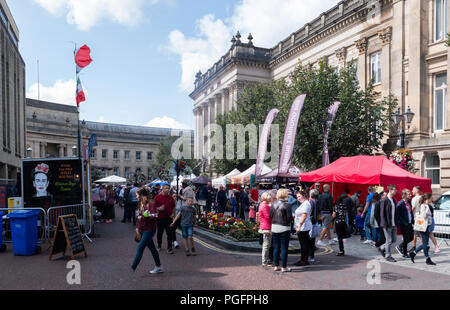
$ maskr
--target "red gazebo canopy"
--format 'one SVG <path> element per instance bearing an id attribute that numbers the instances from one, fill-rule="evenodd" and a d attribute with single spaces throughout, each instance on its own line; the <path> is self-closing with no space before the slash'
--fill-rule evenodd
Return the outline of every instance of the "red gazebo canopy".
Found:
<path id="1" fill-rule="evenodd" d="M 384 156 L 357 156 L 353 157 L 343 157 L 327 166 L 311 172 L 300 175 L 299 180 L 303 182 L 316 182 L 333 184 L 335 188 L 332 193 L 342 193 L 345 188 L 354 189 L 366 188 L 371 185 L 374 186 L 382 186 L 386 188 L 388 185 L 393 184 L 397 186 L 399 194 L 405 188 L 411 189 L 415 186 L 420 186 L 423 192 L 431 192 L 431 180 L 411 173 L 397 166 Z"/>

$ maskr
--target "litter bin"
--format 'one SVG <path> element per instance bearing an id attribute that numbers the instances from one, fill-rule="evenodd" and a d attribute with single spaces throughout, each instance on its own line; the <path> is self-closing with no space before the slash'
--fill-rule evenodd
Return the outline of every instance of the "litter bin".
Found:
<path id="1" fill-rule="evenodd" d="M 2 230 L 3 222 L 3 212 L 0 212 L 0 253 L 3 252 L 5 252 L 6 248 L 6 246 L 7 245 L 3 244 L 3 234 Z"/>
<path id="2" fill-rule="evenodd" d="M 11 221 L 12 240 L 13 248 L 13 254 L 17 256 L 19 255 L 24 256 L 30 256 L 34 254 L 39 251 L 37 244 L 37 237 L 38 233 L 37 228 L 37 224 L 39 213 L 39 211 L 29 210 L 18 210 L 20 211 L 15 211 L 9 214 L 8 217 Z"/>

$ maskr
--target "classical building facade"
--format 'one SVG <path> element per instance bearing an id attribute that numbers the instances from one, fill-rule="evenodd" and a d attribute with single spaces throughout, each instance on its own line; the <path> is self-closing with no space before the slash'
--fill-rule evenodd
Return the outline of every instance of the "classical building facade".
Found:
<path id="1" fill-rule="evenodd" d="M 96 133 L 98 146 L 94 147 L 90 157 L 92 169 L 97 169 L 102 171 L 103 176 L 116 175 L 133 179 L 135 174 L 142 174 L 148 179 L 150 174 L 149 167 L 155 160 L 161 140 L 170 135 L 193 135 L 193 130 L 181 130 L 122 125 L 85 121 L 81 121 L 81 133 L 84 144 L 88 144 L 89 137 Z M 27 99 L 27 157 L 36 158 L 59 157 L 77 157 L 77 107 L 29 99 Z"/>
<path id="2" fill-rule="evenodd" d="M 247 43 L 243 43 L 239 33 L 233 38 L 231 47 L 227 53 L 204 74 L 200 72 L 196 75 L 195 88 L 190 97 L 194 100 L 195 132 L 195 154 L 199 157 L 208 155 L 205 146 L 207 135 L 204 128 L 207 124 L 214 123 L 216 116 L 236 108 L 236 99 L 244 83 L 267 82 L 287 77 L 299 63 L 306 64 L 315 64 L 324 59 L 332 66 L 340 67 L 352 64 L 356 66 L 360 87 L 365 88 L 372 79 L 375 85 L 375 90 L 386 96 L 391 93 L 397 97 L 401 113 L 407 112 L 408 106 L 416 114 L 410 126 L 403 124 L 406 134 L 406 146 L 413 150 L 417 173 L 433 179 L 433 192 L 438 193 L 450 190 L 450 106 L 447 94 L 447 77 L 450 72 L 449 49 L 445 44 L 446 35 L 450 30 L 448 20 L 450 7 L 449 0 L 344 0 L 302 27 L 270 49 L 259 48 L 254 46 L 250 35 Z"/>
<path id="3" fill-rule="evenodd" d="M 9 9 L 5 0 L 0 0 L 0 51 L 1 55 L 0 66 L 0 146 L 0 182 L 3 183 L 7 180 L 17 182 L 17 175 L 20 169 L 20 161 L 25 153 L 25 65 L 18 48 L 19 36 L 19 30 Z"/>

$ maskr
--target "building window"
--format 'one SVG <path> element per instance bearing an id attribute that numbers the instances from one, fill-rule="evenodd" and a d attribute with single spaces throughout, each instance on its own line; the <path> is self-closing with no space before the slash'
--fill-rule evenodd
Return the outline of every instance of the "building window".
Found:
<path id="1" fill-rule="evenodd" d="M 113 159 L 117 160 L 118 158 L 119 160 L 119 151 L 115 150 L 113 152 Z"/>
<path id="2" fill-rule="evenodd" d="M 429 153 L 431 154 L 426 154 L 425 163 L 425 169 L 426 177 L 432 180 L 432 184 L 435 185 L 439 185 L 440 183 L 440 159 L 437 153 Z"/>
<path id="3" fill-rule="evenodd" d="M 125 160 L 130 160 L 130 151 L 125 151 Z"/>
<path id="4" fill-rule="evenodd" d="M 6 14 L 4 12 L 2 8 L 0 8 L 0 18 L 6 27 L 8 27 L 8 22 L 6 18 Z"/>
<path id="5" fill-rule="evenodd" d="M 434 98 L 434 130 L 438 131 L 440 130 L 444 130 L 445 126 L 446 118 L 446 102 L 447 78 L 446 74 L 435 75 Z"/>
<path id="6" fill-rule="evenodd" d="M 440 41 L 445 39 L 446 38 L 448 19 L 448 0 L 436 0 L 434 1 L 435 5 L 435 14 L 434 18 L 435 22 L 435 41 Z"/>
<path id="7" fill-rule="evenodd" d="M 141 152 L 140 151 L 136 151 L 136 160 L 141 160 Z"/>
<path id="8" fill-rule="evenodd" d="M 147 160 L 149 161 L 153 160 L 153 153 L 151 152 L 147 152 Z"/>
<path id="9" fill-rule="evenodd" d="M 373 83 L 373 84 L 377 84 L 381 83 L 381 52 L 377 52 L 377 53 L 372 54 L 370 59 L 371 75 L 370 77 Z"/>
<path id="10" fill-rule="evenodd" d="M 104 149 L 102 151 L 102 157 L 103 159 L 107 159 L 107 155 L 108 151 Z"/>
<path id="11" fill-rule="evenodd" d="M 119 168 L 118 167 L 114 167 L 113 169 L 114 173 L 114 175 L 118 176 L 119 174 Z"/>
<path id="12" fill-rule="evenodd" d="M 127 180 L 130 176 L 130 168 L 129 167 L 125 167 L 125 178 L 127 178 Z"/>
<path id="13" fill-rule="evenodd" d="M 96 159 L 97 157 L 97 150 L 96 149 L 92 149 L 91 151 L 90 158 Z"/>

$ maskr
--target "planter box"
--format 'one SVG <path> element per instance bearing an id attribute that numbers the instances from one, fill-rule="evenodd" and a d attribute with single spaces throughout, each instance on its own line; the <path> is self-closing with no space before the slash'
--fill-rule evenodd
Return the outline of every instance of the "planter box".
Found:
<path id="1" fill-rule="evenodd" d="M 226 236 L 225 234 L 212 230 L 199 226 L 197 228 L 219 236 L 226 239 L 230 240 L 234 242 L 250 242 L 259 241 L 259 239 L 257 238 L 251 238 L 237 239 L 233 237 L 229 236 Z"/>

